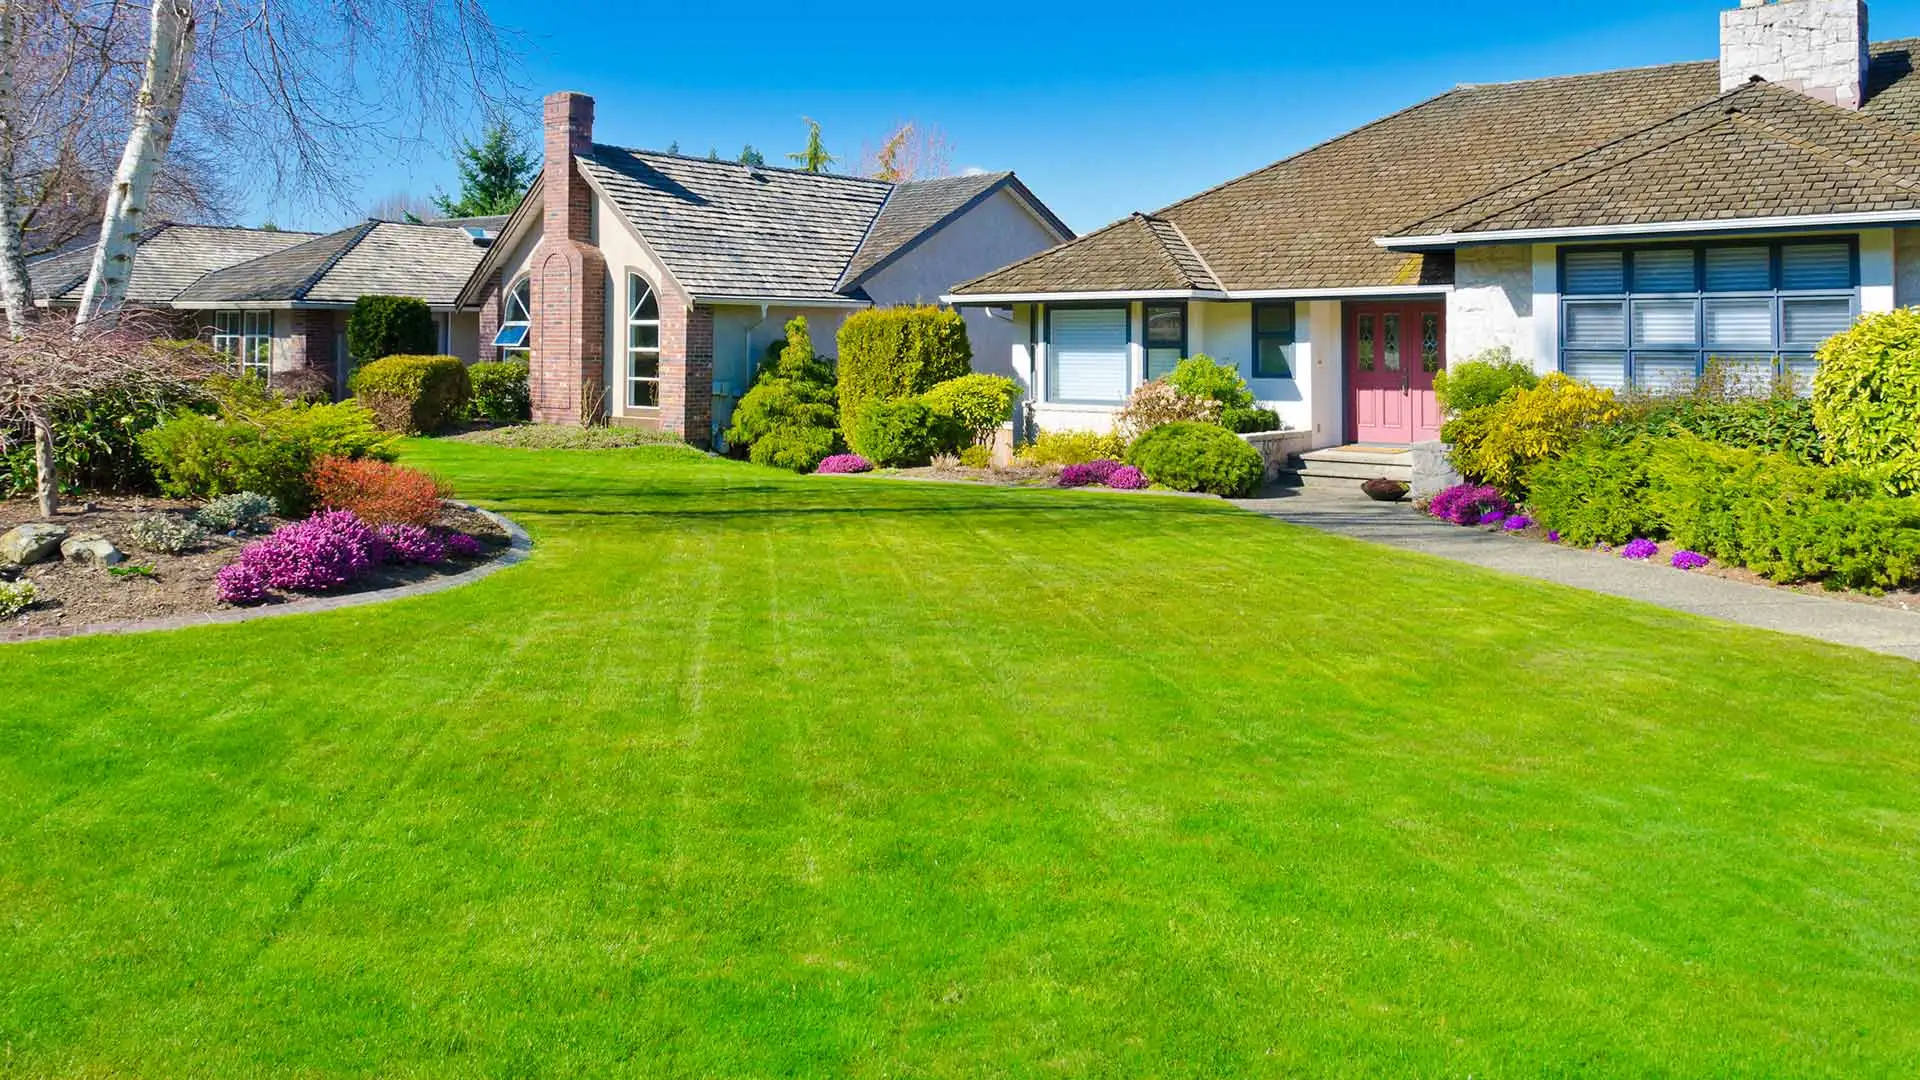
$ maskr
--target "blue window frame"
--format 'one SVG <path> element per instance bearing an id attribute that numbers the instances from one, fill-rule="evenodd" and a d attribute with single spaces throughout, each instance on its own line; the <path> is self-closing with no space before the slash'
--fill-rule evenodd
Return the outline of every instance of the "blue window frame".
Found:
<path id="1" fill-rule="evenodd" d="M 1168 375 L 1186 354 L 1187 344 L 1187 305 L 1183 302 L 1173 303 L 1149 303 L 1144 305 L 1145 378 L 1149 381 Z"/>
<path id="2" fill-rule="evenodd" d="M 1295 342 L 1295 304 L 1291 301 L 1253 303 L 1251 314 L 1253 377 L 1263 379 L 1292 379 L 1291 359 Z"/>
<path id="3" fill-rule="evenodd" d="M 1091 306 L 1049 307 L 1046 313 L 1046 400 L 1053 403 L 1110 405 L 1125 402 L 1129 391 L 1129 357 L 1131 342 L 1131 313 L 1127 305 L 1096 307 Z"/>
<path id="4" fill-rule="evenodd" d="M 1790 373 L 1802 391 L 1811 385 L 1814 349 L 1827 338 L 1847 328 L 1858 314 L 1858 254 L 1855 236 L 1774 241 L 1755 240 L 1677 245 L 1561 249 L 1560 261 L 1561 314 L 1560 329 L 1561 370 L 1576 378 L 1610 388 L 1655 391 L 1683 388 L 1698 378 L 1709 360 L 1717 360 L 1740 382 L 1761 386 Z"/>

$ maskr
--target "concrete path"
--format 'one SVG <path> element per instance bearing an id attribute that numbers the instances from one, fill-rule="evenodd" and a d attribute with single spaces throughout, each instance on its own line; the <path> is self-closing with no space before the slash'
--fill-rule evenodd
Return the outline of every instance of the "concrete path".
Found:
<path id="1" fill-rule="evenodd" d="M 1920 660 L 1920 612 L 1754 585 L 1622 559 L 1617 556 L 1519 539 L 1431 520 L 1405 503 L 1378 503 L 1342 488 L 1272 488 L 1253 498 L 1233 501 L 1242 508 L 1280 520 L 1350 537 L 1727 621 Z"/>

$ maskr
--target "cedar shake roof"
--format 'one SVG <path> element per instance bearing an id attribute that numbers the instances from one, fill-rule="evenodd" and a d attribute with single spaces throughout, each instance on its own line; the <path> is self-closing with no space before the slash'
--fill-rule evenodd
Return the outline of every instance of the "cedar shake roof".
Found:
<path id="1" fill-rule="evenodd" d="M 595 144 L 591 154 L 577 159 L 580 168 L 608 197 L 689 294 L 704 299 L 771 297 L 844 301 L 861 297 L 859 282 L 1000 190 L 1011 189 L 1063 236 L 1073 235 L 1010 171 L 895 183 L 853 176 L 764 167 Z"/>
<path id="2" fill-rule="evenodd" d="M 215 226 L 163 223 L 141 233 L 136 250 L 126 298 L 131 303 L 166 304 L 207 273 L 297 245 L 316 237 L 311 233 Z M 28 264 L 35 298 L 56 303 L 78 303 L 94 256 L 94 244 L 85 244 Z"/>
<path id="3" fill-rule="evenodd" d="M 578 162 L 583 171 L 614 203 L 689 294 L 699 297 L 768 297 L 845 300 L 837 285 L 894 186 L 883 181 L 832 174 L 760 167 L 599 145 Z"/>
<path id="4" fill-rule="evenodd" d="M 1721 100 L 1716 62 L 1700 62 L 1455 89 L 1151 214 L 1176 226 L 1226 289 L 1349 289 L 1451 282 L 1449 253 L 1412 254 L 1383 250 L 1374 239 L 1406 230 L 1414 223 L 1485 221 L 1485 228 L 1521 227 L 1511 222 L 1634 223 L 1707 215 L 1727 220 L 1851 208 L 1903 208 L 1909 204 L 1906 137 L 1920 130 L 1920 79 L 1912 76 L 1912 55 L 1920 40 L 1873 45 L 1867 105 L 1853 114 L 1774 87 L 1740 88 Z M 1055 293 L 1179 287 L 1140 238 L 1115 239 L 1125 221 L 956 287 L 955 294 Z M 1124 266 L 1123 245 L 1145 261 L 1138 267 Z"/>
<path id="5" fill-rule="evenodd" d="M 319 305 L 348 305 L 364 295 L 413 296 L 434 307 L 452 307 L 460 290 L 487 252 L 460 228 L 368 221 L 205 276 L 177 296 L 176 303 L 197 307 L 274 302 Z"/>

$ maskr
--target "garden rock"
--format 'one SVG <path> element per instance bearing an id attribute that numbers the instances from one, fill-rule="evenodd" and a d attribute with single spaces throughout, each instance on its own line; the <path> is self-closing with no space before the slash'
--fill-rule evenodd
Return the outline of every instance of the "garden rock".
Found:
<path id="1" fill-rule="evenodd" d="M 59 544 L 60 555 L 65 559 L 76 564 L 103 566 L 115 565 L 125 560 L 125 556 L 106 538 L 98 535 L 83 535 L 69 538 Z"/>
<path id="2" fill-rule="evenodd" d="M 62 526 L 39 523 L 31 523 L 17 527 L 0 536 L 0 563 L 33 564 L 53 557 L 69 534 L 69 530 Z"/>

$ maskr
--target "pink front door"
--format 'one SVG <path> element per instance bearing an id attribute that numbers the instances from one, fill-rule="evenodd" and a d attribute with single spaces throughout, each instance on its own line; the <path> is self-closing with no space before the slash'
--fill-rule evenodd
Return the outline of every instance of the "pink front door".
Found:
<path id="1" fill-rule="evenodd" d="M 1348 402 L 1348 437 L 1355 442 L 1401 444 L 1437 439 L 1441 418 L 1433 390 L 1434 375 L 1444 365 L 1444 304 L 1428 303 L 1348 303 L 1346 335 Z"/>

